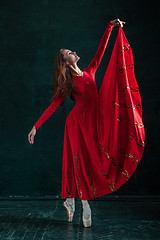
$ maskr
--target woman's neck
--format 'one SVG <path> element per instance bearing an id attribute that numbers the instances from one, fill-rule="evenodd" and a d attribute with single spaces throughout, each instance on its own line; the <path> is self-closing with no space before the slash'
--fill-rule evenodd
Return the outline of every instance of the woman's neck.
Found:
<path id="1" fill-rule="evenodd" d="M 83 71 L 82 71 L 78 74 L 74 74 L 72 73 L 73 76 L 83 76 Z"/>
<path id="2" fill-rule="evenodd" d="M 73 67 L 72 65 L 70 69 L 71 71 L 71 73 L 74 77 L 74 75 L 77 76 L 83 76 L 83 71 L 81 71 L 81 70 L 77 65 Z"/>

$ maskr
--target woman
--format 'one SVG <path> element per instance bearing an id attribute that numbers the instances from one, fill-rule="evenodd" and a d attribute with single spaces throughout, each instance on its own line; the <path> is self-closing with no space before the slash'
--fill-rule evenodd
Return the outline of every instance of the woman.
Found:
<path id="1" fill-rule="evenodd" d="M 66 94 L 67 93 L 71 99 L 76 101 L 76 103 L 72 110 L 67 117 L 65 124 L 64 136 L 63 157 L 62 182 L 62 198 L 66 198 L 66 200 L 63 204 L 67 211 L 68 217 L 68 221 L 72 221 L 75 210 L 75 197 L 81 198 L 83 209 L 83 223 L 85 227 L 91 227 L 91 209 L 89 205 L 88 200 L 107 194 L 105 190 L 104 179 L 98 170 L 101 164 L 101 154 L 99 148 L 98 135 L 96 125 L 96 113 L 98 96 L 97 87 L 95 81 L 95 74 L 103 56 L 106 47 L 113 27 L 116 26 L 123 26 L 125 22 L 115 19 L 116 20 L 110 21 L 101 40 L 97 51 L 93 59 L 85 70 L 81 70 L 77 65 L 77 63 L 80 58 L 76 53 L 68 49 L 61 49 L 56 56 L 54 74 L 54 90 L 51 104 L 45 111 L 40 118 L 34 125 L 28 136 L 29 143 L 33 145 L 35 134 L 38 129 L 53 113 L 63 102 Z M 93 178 L 96 179 L 93 185 Z"/>

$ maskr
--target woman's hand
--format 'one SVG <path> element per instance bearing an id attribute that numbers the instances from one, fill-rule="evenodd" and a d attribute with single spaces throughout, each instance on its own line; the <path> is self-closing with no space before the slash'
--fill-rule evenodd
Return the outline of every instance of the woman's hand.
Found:
<path id="1" fill-rule="evenodd" d="M 116 19 L 111 21 L 111 25 L 112 24 L 116 26 L 120 26 L 120 24 L 122 28 L 124 23 L 125 25 L 125 22 L 124 21 L 120 21 L 120 19 L 118 18 Z"/>
<path id="2" fill-rule="evenodd" d="M 34 126 L 28 135 L 28 140 L 30 144 L 33 144 L 34 142 L 34 138 L 36 134 L 36 129 Z"/>

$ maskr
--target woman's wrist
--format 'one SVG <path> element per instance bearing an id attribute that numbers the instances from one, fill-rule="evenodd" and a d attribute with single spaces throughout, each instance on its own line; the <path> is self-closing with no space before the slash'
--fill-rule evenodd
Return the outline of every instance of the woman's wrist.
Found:
<path id="1" fill-rule="evenodd" d="M 125 24 L 125 22 L 120 20 L 118 17 L 117 19 L 109 21 L 111 22 L 109 23 L 113 26 L 119 26 L 123 27 L 123 24 Z"/>
<path id="2" fill-rule="evenodd" d="M 37 130 L 35 126 L 32 127 Z"/>
<path id="3" fill-rule="evenodd" d="M 116 26 L 114 25 L 112 20 L 110 20 L 109 23 L 110 26 L 112 27 Z"/>

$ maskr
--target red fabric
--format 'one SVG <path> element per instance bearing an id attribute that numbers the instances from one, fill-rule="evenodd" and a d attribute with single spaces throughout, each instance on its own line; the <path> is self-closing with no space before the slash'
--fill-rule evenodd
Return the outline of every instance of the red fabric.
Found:
<path id="1" fill-rule="evenodd" d="M 121 26 L 119 29 L 112 55 L 99 92 L 98 94 L 95 78 L 95 74 L 102 58 L 113 27 L 113 25 L 109 22 L 100 42 L 99 46 L 94 58 L 88 66 L 83 72 L 83 76 L 73 76 L 74 84 L 79 90 L 79 95 L 75 95 L 76 104 L 68 115 L 65 123 L 63 149 L 62 186 L 61 198 L 74 197 L 78 197 L 83 200 L 88 200 L 111 193 L 123 185 L 132 175 L 141 159 L 144 148 L 144 140 L 145 136 L 144 127 L 142 120 L 142 111 L 141 100 L 138 86 L 134 74 L 134 65 L 132 52 Z M 38 129 L 43 122 L 47 120 L 60 104 L 63 100 L 65 96 L 58 96 L 51 104 L 34 126 Z"/>
<path id="2" fill-rule="evenodd" d="M 141 99 L 138 84 L 137 84 L 134 72 L 134 62 L 131 47 L 122 28 L 120 26 L 110 61 L 107 69 L 98 95 L 99 100 L 97 114 L 97 125 L 99 136 L 99 141 L 103 154 L 103 173 L 106 177 L 111 189 L 110 191 L 114 191 L 120 187 L 131 177 L 140 161 L 144 150 L 145 142 L 145 131 L 142 119 L 142 110 Z"/>

